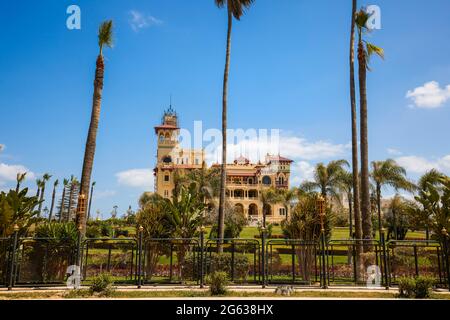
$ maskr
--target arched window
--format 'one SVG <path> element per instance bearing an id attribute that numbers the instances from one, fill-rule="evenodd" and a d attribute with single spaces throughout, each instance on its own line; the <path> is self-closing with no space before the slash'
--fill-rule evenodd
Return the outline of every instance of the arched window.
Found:
<path id="1" fill-rule="evenodd" d="M 168 164 L 172 162 L 172 158 L 170 156 L 166 156 L 163 158 L 163 162 L 166 164 Z"/>
<path id="2" fill-rule="evenodd" d="M 262 180 L 262 183 L 265 185 L 269 185 L 273 182 L 271 182 L 271 178 L 268 176 L 264 176 Z"/>

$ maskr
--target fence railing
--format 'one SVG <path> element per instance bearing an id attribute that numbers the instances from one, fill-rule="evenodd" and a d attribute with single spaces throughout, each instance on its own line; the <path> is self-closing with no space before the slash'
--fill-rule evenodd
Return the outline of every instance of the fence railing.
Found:
<path id="1" fill-rule="evenodd" d="M 203 233 L 199 238 L 179 239 L 144 239 L 141 231 L 136 238 L 123 238 L 67 239 L 45 238 L 19 238 L 16 232 L 11 238 L 0 238 L 0 286 L 39 286 L 66 285 L 69 276 L 73 276 L 74 270 L 79 270 L 82 284 L 89 285 L 95 276 L 105 272 L 111 274 L 115 283 L 125 285 L 168 284 L 204 285 L 206 276 L 217 270 L 225 271 L 233 284 L 256 284 L 264 286 L 270 284 L 284 284 L 318 286 L 325 288 L 329 285 L 365 285 L 372 282 L 387 287 L 398 284 L 399 276 L 432 276 L 441 287 L 450 287 L 448 243 L 440 243 L 433 241 L 396 241 L 354 240 L 305 241 L 294 239 L 225 239 L 222 243 L 216 239 L 204 239 Z M 220 247 L 223 252 L 218 255 Z"/>

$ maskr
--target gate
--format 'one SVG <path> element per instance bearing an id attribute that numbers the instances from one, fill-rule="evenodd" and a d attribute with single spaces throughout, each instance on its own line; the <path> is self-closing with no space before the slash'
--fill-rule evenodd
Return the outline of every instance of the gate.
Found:
<path id="1" fill-rule="evenodd" d="M 122 284 L 135 284 L 137 280 L 138 269 L 138 244 L 136 239 L 132 238 L 110 239 L 94 238 L 84 240 L 82 245 L 81 270 L 83 283 L 89 284 L 94 277 L 105 272 L 111 275 L 115 283 Z"/>
<path id="2" fill-rule="evenodd" d="M 319 285 L 321 268 L 322 264 L 321 259 L 321 251 L 319 242 L 313 241 L 308 241 L 285 239 L 276 239 L 267 241 L 266 253 L 267 282 L 271 284 L 282 284 L 287 283 L 291 284 L 314 285 Z"/>
<path id="3" fill-rule="evenodd" d="M 447 277 L 445 270 L 445 254 L 439 242 L 423 240 L 423 241 L 394 240 L 387 243 L 387 253 L 389 269 L 388 275 L 389 283 L 392 284 L 397 284 L 399 277 L 408 276 L 428 276 L 433 278 L 440 284 L 446 285 Z"/>
<path id="4" fill-rule="evenodd" d="M 142 268 L 143 284 L 149 284 L 156 283 L 161 284 L 192 283 L 199 284 L 200 272 L 200 247 L 198 239 L 149 239 L 145 240 L 142 251 Z"/>
<path id="5" fill-rule="evenodd" d="M 382 244 L 375 240 L 366 240 L 349 239 L 347 240 L 330 240 L 327 245 L 327 275 L 329 284 L 338 285 L 366 285 L 368 280 L 371 279 L 374 272 L 378 272 L 378 276 L 380 280 L 380 285 L 384 280 L 383 275 L 385 271 L 384 262 L 384 252 Z M 360 255 L 358 261 L 358 252 Z"/>
<path id="6" fill-rule="evenodd" d="M 206 242 L 204 256 L 205 274 L 209 274 L 217 270 L 226 271 L 232 283 L 239 284 L 259 283 L 261 280 L 261 269 L 260 244 L 258 240 L 254 239 L 224 239 L 223 248 L 223 253 L 220 257 L 217 255 L 219 240 L 217 239 L 211 239 Z"/>

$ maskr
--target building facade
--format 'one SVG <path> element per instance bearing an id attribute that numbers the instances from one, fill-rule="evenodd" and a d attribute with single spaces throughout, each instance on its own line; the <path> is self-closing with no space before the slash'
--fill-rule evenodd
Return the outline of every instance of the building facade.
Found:
<path id="1" fill-rule="evenodd" d="M 264 158 L 264 162 L 252 163 L 246 158 L 241 156 L 226 166 L 227 176 L 227 184 L 226 193 L 228 201 L 233 205 L 235 209 L 243 212 L 250 222 L 261 221 L 263 216 L 263 204 L 261 200 L 261 192 L 268 189 L 290 189 L 290 176 L 292 160 L 283 157 L 279 155 L 268 155 Z M 204 150 L 184 149 L 180 147 L 178 116 L 170 107 L 163 115 L 161 124 L 155 127 L 155 131 L 158 141 L 156 166 L 154 170 L 155 182 L 155 192 L 164 198 L 172 198 L 172 192 L 175 187 L 175 172 L 182 174 L 192 170 L 201 169 L 205 161 L 205 155 Z M 267 222 L 275 223 L 280 222 L 286 218 L 288 208 L 282 203 L 267 204 L 265 209 Z M 215 163 L 211 166 L 220 168 L 220 164 Z"/>

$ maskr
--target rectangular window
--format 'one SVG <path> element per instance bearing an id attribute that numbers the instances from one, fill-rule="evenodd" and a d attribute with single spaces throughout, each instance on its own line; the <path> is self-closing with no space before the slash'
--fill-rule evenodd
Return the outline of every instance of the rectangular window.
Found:
<path id="1" fill-rule="evenodd" d="M 285 216 L 286 214 L 286 209 L 284 208 L 280 208 L 279 211 L 279 215 L 281 216 Z"/>
<path id="2" fill-rule="evenodd" d="M 170 180 L 170 176 L 169 175 L 165 175 L 164 177 L 164 181 L 167 182 L 171 181 Z"/>

